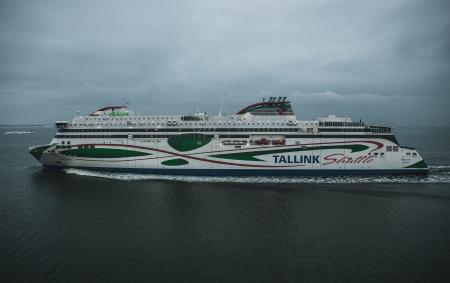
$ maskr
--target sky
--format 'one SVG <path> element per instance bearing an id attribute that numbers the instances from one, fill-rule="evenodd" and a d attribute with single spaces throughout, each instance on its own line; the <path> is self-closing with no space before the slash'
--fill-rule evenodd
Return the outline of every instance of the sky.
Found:
<path id="1" fill-rule="evenodd" d="M 450 126 L 450 0 L 399 0 L 379 1 L 353 0 L 337 1 L 333 0 L 221 1 L 200 0 L 178 1 L 100 0 L 52 1 L 0 0 L 0 124 L 50 124 L 56 120 L 71 119 L 78 111 L 87 114 L 103 106 L 128 101 L 130 108 L 140 113 L 188 114 L 199 110 L 215 115 L 218 111 L 223 97 L 229 115 L 245 106 L 270 96 L 288 96 L 299 119 L 312 119 L 332 114 L 379 124 L 398 126 Z"/>

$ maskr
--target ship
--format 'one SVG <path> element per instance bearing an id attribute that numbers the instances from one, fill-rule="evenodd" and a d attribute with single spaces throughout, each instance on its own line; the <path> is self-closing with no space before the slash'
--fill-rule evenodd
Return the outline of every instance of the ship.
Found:
<path id="1" fill-rule="evenodd" d="M 128 104 L 103 107 L 85 116 L 78 114 L 70 121 L 55 121 L 57 132 L 49 144 L 30 147 L 29 151 L 45 168 L 58 170 L 72 168 L 109 172 L 209 176 L 310 176 L 427 174 L 429 167 L 415 148 L 400 145 L 391 127 L 368 124 L 362 121 L 353 121 L 348 117 L 339 117 L 332 115 L 311 120 L 299 120 L 294 112 L 290 101 L 283 97 L 269 97 L 245 107 L 234 114 L 226 115 L 220 113 L 213 115 L 198 111 L 187 115 L 143 115 L 129 109 Z"/>

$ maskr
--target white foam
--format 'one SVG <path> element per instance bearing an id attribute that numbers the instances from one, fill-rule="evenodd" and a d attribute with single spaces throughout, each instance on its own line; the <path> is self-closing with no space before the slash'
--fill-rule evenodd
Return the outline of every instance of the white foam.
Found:
<path id="1" fill-rule="evenodd" d="M 147 180 L 152 181 L 177 181 L 195 183 L 195 182 L 210 183 L 259 183 L 257 184 L 270 183 L 299 184 L 369 184 L 373 183 L 380 184 L 390 184 L 403 183 L 418 184 L 422 183 L 431 184 L 446 184 L 450 183 L 450 174 L 435 175 L 431 174 L 427 176 L 370 176 L 366 177 L 360 176 L 319 177 L 214 177 L 167 175 L 120 173 L 101 172 L 78 169 L 65 169 L 65 173 L 83 176 L 94 177 L 111 179 L 125 181 L 143 181 Z"/>
<path id="2" fill-rule="evenodd" d="M 7 135 L 13 134 L 16 135 L 28 134 L 32 134 L 36 132 L 28 131 L 10 131 L 8 132 L 3 133 Z"/>
<path id="3" fill-rule="evenodd" d="M 450 165 L 441 165 L 437 166 L 429 166 L 431 170 L 432 169 L 450 169 Z"/>

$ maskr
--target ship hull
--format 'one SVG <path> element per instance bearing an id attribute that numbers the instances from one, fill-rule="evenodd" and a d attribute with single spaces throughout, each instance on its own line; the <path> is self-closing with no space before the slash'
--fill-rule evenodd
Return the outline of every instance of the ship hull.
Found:
<path id="1" fill-rule="evenodd" d="M 288 140 L 285 145 L 259 145 L 255 144 L 242 146 L 232 142 L 226 145 L 219 139 L 207 139 L 198 135 L 195 140 L 179 140 L 171 141 L 167 139 L 152 140 L 136 139 L 125 139 L 117 143 L 108 143 L 100 139 L 81 140 L 69 146 L 45 145 L 31 148 L 30 151 L 45 167 L 53 169 L 76 168 L 99 171 L 147 174 L 185 175 L 200 176 L 329 176 L 352 175 L 422 175 L 428 173 L 428 167 L 418 153 L 413 149 L 400 147 L 391 141 L 384 139 L 367 139 L 353 138 L 341 139 L 317 138 Z M 396 147 L 396 151 L 388 150 Z"/>

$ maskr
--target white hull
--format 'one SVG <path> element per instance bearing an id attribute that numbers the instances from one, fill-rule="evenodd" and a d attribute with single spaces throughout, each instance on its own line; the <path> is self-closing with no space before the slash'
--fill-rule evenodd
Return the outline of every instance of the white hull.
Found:
<path id="1" fill-rule="evenodd" d="M 424 161 L 414 149 L 400 148 L 395 152 L 386 152 L 387 146 L 397 146 L 393 143 L 382 139 L 344 139 L 312 138 L 310 139 L 297 139 L 289 141 L 284 145 L 268 146 L 245 146 L 237 149 L 233 146 L 224 146 L 219 139 L 213 139 L 208 144 L 188 152 L 177 151 L 168 144 L 166 139 L 152 141 L 139 139 L 127 139 L 110 144 L 98 139 L 82 140 L 76 145 L 64 148 L 51 147 L 44 151 L 40 159 L 43 165 L 56 168 L 64 168 L 68 167 L 130 172 L 134 170 L 152 173 L 156 168 L 159 173 L 179 171 L 185 169 L 198 170 L 200 175 L 202 170 L 227 170 L 264 170 L 267 175 L 271 170 L 274 175 L 283 175 L 282 171 L 288 175 L 297 174 L 302 175 L 302 170 L 309 174 L 313 171 L 328 171 L 333 170 L 354 172 L 363 171 L 372 171 L 388 173 L 412 173 L 425 172 L 428 168 L 413 166 Z M 106 156 L 98 156 L 94 154 L 75 154 L 79 146 L 88 147 L 90 151 L 103 150 L 123 150 L 123 152 L 138 152 L 141 156 L 124 156 L 120 157 Z M 72 156 L 70 151 L 75 152 Z"/>

